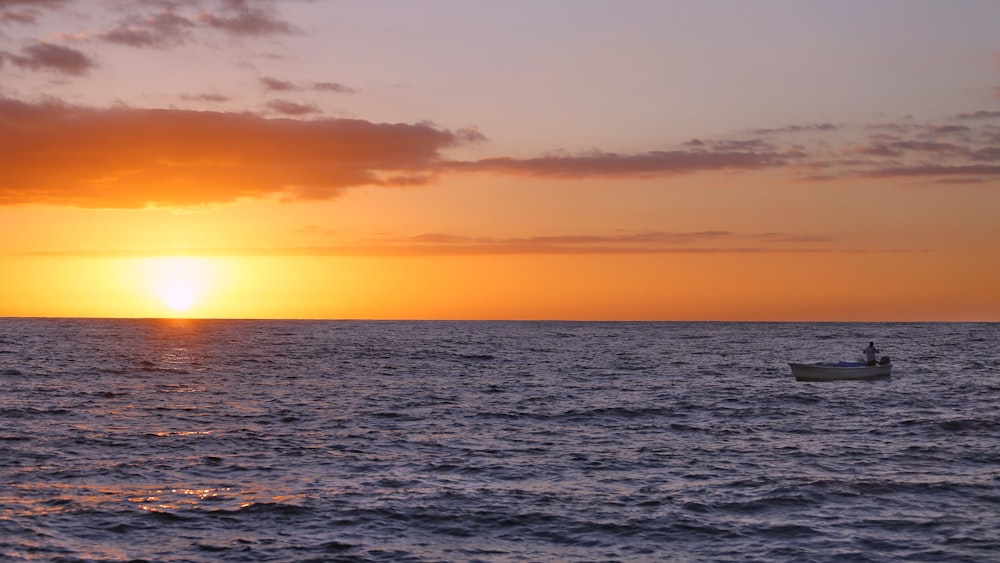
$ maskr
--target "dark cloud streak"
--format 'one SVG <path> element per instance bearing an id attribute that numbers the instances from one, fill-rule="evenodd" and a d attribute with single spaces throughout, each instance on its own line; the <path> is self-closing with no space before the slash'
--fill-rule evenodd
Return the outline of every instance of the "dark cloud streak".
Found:
<path id="1" fill-rule="evenodd" d="M 794 253 L 869 252 L 869 250 L 835 247 L 829 237 L 807 234 L 770 233 L 747 234 L 721 230 L 692 232 L 649 231 L 607 235 L 571 234 L 544 236 L 493 238 L 444 233 L 430 233 L 409 237 L 350 243 L 336 245 L 260 248 L 239 247 L 233 248 L 170 248 L 155 250 L 52 251 L 27 253 L 31 256 L 98 256 L 121 257 L 158 255 L 211 256 L 449 256 L 472 255 L 593 255 L 763 253 Z M 326 229 L 312 225 L 307 231 L 327 235 Z"/>
<path id="2" fill-rule="evenodd" d="M 9 11 L 5 12 L 0 12 L 0 24 L 5 23 L 30 24 L 36 23 L 37 19 L 35 15 L 27 12 L 22 12 Z"/>
<path id="3" fill-rule="evenodd" d="M 88 74 L 91 69 L 97 67 L 97 63 L 83 52 L 68 47 L 48 43 L 40 42 L 23 48 L 20 54 L 5 52 L 0 52 L 0 61 L 8 62 L 22 68 L 35 71 L 50 71 L 68 75 L 80 76 Z"/>
<path id="4" fill-rule="evenodd" d="M 738 151 L 722 149 L 701 150 L 652 151 L 636 154 L 596 153 L 566 156 L 547 156 L 523 159 L 507 157 L 494 157 L 471 162 L 457 162 L 450 165 L 456 170 L 500 173 L 532 176 L 577 179 L 591 177 L 618 177 L 627 176 L 644 177 L 691 173 L 702 171 L 750 170 L 785 166 L 801 156 L 772 149 L 757 151 Z"/>
<path id="5" fill-rule="evenodd" d="M 801 125 L 795 125 L 777 128 L 754 129 L 751 134 L 762 135 L 787 134 L 791 134 L 807 132 L 829 132 L 838 130 L 840 127 L 830 123 L 819 123 L 821 124 Z"/>
<path id="6" fill-rule="evenodd" d="M 266 105 L 269 109 L 279 114 L 291 116 L 299 116 L 311 114 L 322 113 L 319 108 L 310 104 L 302 104 L 285 100 L 271 100 Z"/>
<path id="7" fill-rule="evenodd" d="M 221 9 L 218 13 L 207 12 L 200 15 L 198 21 L 212 28 L 218 29 L 235 36 L 255 37 L 279 34 L 294 34 L 299 31 L 289 23 L 278 18 L 262 6 L 268 6 L 268 2 L 251 2 L 247 0 L 222 0 Z"/>
<path id="8" fill-rule="evenodd" d="M 299 89 L 294 83 L 270 77 L 260 77 L 259 82 L 266 91 L 275 92 L 286 92 L 295 91 Z"/>
<path id="9" fill-rule="evenodd" d="M 321 81 L 308 83 L 297 83 L 272 77 L 259 77 L 259 82 L 266 92 L 297 92 L 309 90 L 320 92 L 330 92 L 347 94 L 356 92 L 356 90 L 347 86 L 338 83 Z"/>
<path id="10" fill-rule="evenodd" d="M 203 102 L 220 103 L 230 101 L 231 97 L 220 94 L 204 93 L 206 94 L 186 94 L 181 96 L 181 99 L 188 101 L 196 101 Z"/>
<path id="11" fill-rule="evenodd" d="M 36 23 L 40 10 L 55 8 L 67 4 L 70 0 L 0 0 L 0 23 L 7 22 L 22 24 L 32 24 Z"/>
<path id="12" fill-rule="evenodd" d="M 981 110 L 974 112 L 957 114 L 956 119 L 972 119 L 976 120 L 987 119 L 996 119 L 1000 118 L 1000 111 L 994 111 Z"/>
<path id="13" fill-rule="evenodd" d="M 112 29 L 98 35 L 102 39 L 110 43 L 139 48 L 156 48 L 161 49 L 181 44 L 189 39 L 191 30 L 195 28 L 196 24 L 187 18 L 183 17 L 172 12 L 163 12 L 145 18 L 131 17 L 119 23 Z"/>

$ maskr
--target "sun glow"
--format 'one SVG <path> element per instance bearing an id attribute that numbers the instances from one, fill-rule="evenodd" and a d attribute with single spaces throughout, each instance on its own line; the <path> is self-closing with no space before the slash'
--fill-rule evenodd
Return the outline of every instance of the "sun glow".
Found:
<path id="1" fill-rule="evenodd" d="M 174 282 L 171 286 L 164 289 L 161 297 L 168 307 L 175 311 L 180 312 L 188 310 L 195 302 L 198 296 L 195 288 L 186 282 Z"/>
<path id="2" fill-rule="evenodd" d="M 183 314 L 188 312 L 197 305 L 207 291 L 210 282 L 209 269 L 205 259 L 188 257 L 166 257 L 150 259 L 148 274 L 150 278 L 150 285 L 152 293 L 175 314 Z"/>

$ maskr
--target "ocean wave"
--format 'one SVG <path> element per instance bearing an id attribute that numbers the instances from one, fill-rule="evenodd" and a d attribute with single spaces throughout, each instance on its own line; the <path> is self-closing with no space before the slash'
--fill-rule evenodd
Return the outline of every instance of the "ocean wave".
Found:
<path id="1" fill-rule="evenodd" d="M 19 320 L 4 325 L 19 350 L 0 359 L 0 559 L 232 561 L 297 560 L 362 561 L 815 561 L 990 560 L 996 550 L 1000 516 L 998 393 L 998 329 L 976 325 L 978 341 L 959 325 L 893 324 L 891 345 L 900 375 L 877 385 L 796 385 L 784 356 L 833 357 L 868 341 L 872 326 L 851 324 L 601 323 L 206 322 Z M 926 352 L 944 342 L 974 362 L 944 363 Z M 82 345 L 90 351 L 87 358 L 73 357 Z"/>

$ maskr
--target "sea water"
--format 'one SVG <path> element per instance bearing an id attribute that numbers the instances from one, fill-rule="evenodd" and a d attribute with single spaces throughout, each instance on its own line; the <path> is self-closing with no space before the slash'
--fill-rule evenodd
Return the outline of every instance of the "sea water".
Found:
<path id="1" fill-rule="evenodd" d="M 1000 324 L 433 322 L 0 319 L 0 560 L 25 561 L 997 561 L 1000 553 Z M 786 362 L 855 360 L 870 340 L 894 360 L 892 379 L 869 382 L 796 383 Z"/>

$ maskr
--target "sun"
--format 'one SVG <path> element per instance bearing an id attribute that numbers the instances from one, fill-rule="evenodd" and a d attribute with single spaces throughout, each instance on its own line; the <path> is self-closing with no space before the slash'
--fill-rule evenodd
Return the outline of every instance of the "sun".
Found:
<path id="1" fill-rule="evenodd" d="M 150 260 L 151 291 L 172 312 L 179 315 L 190 311 L 199 301 L 206 291 L 208 282 L 208 268 L 205 263 L 205 259 L 189 257 L 163 257 Z"/>
<path id="2" fill-rule="evenodd" d="M 183 281 L 175 281 L 169 286 L 161 289 L 161 298 L 166 305 L 172 310 L 178 312 L 183 312 L 189 309 L 194 304 L 198 297 L 197 290 L 190 284 Z"/>

